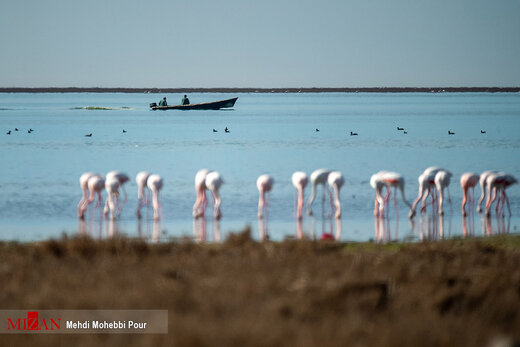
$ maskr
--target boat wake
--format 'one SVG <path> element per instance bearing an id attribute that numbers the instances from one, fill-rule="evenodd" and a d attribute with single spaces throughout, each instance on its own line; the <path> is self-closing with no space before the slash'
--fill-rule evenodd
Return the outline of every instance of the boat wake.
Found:
<path id="1" fill-rule="evenodd" d="M 72 107 L 69 109 L 74 110 L 132 110 L 132 108 L 130 107 L 109 107 L 91 106 L 78 106 L 76 107 Z"/>

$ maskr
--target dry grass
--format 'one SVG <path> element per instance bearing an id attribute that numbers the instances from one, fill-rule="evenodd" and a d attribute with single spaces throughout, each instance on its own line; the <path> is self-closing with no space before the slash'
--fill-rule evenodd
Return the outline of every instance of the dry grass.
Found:
<path id="1" fill-rule="evenodd" d="M 250 346 L 317 346 L 404 346 L 483 346 L 499 336 L 520 339 L 520 236 L 512 235 L 481 239 L 451 240 L 432 243 L 378 245 L 369 243 L 351 244 L 304 241 L 254 242 L 246 232 L 231 236 L 222 244 L 197 244 L 182 242 L 153 245 L 140 241 L 117 238 L 103 241 L 76 238 L 30 244 L 0 243 L 0 308 L 9 309 L 169 309 L 169 335 L 34 335 L 1 336 L 1 345 L 105 345 Z"/>

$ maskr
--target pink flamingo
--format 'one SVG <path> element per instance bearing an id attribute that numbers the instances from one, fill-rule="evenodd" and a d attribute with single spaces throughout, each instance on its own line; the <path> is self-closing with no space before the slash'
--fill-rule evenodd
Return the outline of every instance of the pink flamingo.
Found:
<path id="1" fill-rule="evenodd" d="M 105 182 L 104 178 L 100 175 L 95 175 L 91 177 L 90 177 L 88 181 L 88 188 L 90 192 L 90 195 L 88 201 L 89 204 L 93 202 L 97 193 L 98 197 L 98 200 L 96 204 L 96 207 L 101 206 L 102 202 L 102 197 L 101 193 L 104 188 L 104 184 Z"/>
<path id="2" fill-rule="evenodd" d="M 264 175 L 259 176 L 256 183 L 260 195 L 258 205 L 258 218 L 261 219 L 263 218 L 263 214 L 264 206 L 265 204 L 265 213 L 268 217 L 269 199 L 269 193 L 274 185 L 274 180 L 271 176 L 267 174 L 262 174 Z M 267 198 L 265 197 L 267 192 Z"/>
<path id="3" fill-rule="evenodd" d="M 142 206 L 148 203 L 147 195 L 146 193 L 147 185 L 147 181 L 150 175 L 148 172 L 142 171 L 143 172 L 139 172 L 136 176 L 136 182 L 138 186 L 138 204 L 136 214 L 138 219 L 142 218 L 141 217 L 141 211 L 140 211 Z"/>
<path id="4" fill-rule="evenodd" d="M 162 214 L 162 210 L 159 199 L 159 193 L 162 188 L 163 184 L 163 180 L 161 176 L 156 174 L 153 174 L 148 177 L 147 181 L 147 185 L 148 189 L 152 192 L 152 203 L 154 211 L 154 220 L 157 222 Z"/>
<path id="5" fill-rule="evenodd" d="M 502 209 L 504 200 L 507 204 L 509 215 L 511 215 L 511 211 L 509 201 L 506 194 L 506 190 L 509 186 L 518 182 L 514 176 L 508 174 L 502 173 L 488 175 L 486 182 L 488 189 L 488 198 L 486 204 L 486 216 L 490 216 L 490 210 L 491 206 L 499 194 L 502 195 L 497 199 L 496 211 L 497 215 L 499 212 L 499 208 L 502 203 Z"/>
<path id="6" fill-rule="evenodd" d="M 212 194 L 214 202 L 213 216 L 217 221 L 221 219 L 222 215 L 220 208 L 221 203 L 221 199 L 219 193 L 220 188 L 224 181 L 218 172 L 214 171 L 210 171 L 206 176 L 205 181 L 205 185 Z"/>
<path id="7" fill-rule="evenodd" d="M 424 212 L 426 207 L 426 200 L 428 195 L 432 195 L 432 201 L 434 202 L 434 198 L 432 190 L 435 186 L 435 176 L 439 170 L 442 170 L 438 167 L 429 167 L 420 175 L 418 179 L 419 185 L 419 192 L 417 197 L 412 204 L 409 214 L 409 218 L 412 219 L 415 215 L 415 210 L 418 203 L 422 200 L 421 208 L 421 212 Z"/>
<path id="8" fill-rule="evenodd" d="M 124 184 L 129 181 L 129 177 L 127 175 L 117 171 L 112 171 L 107 174 L 105 180 L 105 188 L 108 194 L 104 210 L 106 216 L 110 210 L 112 219 L 116 217 L 120 214 L 122 207 L 126 203 L 127 199 L 126 192 L 124 188 Z M 124 200 L 122 205 L 119 204 L 119 188 L 123 189 L 124 196 Z"/>
<path id="9" fill-rule="evenodd" d="M 403 176 L 401 174 L 394 172 L 384 172 L 381 178 L 387 188 L 387 195 L 385 198 L 385 202 L 387 205 L 390 196 L 390 192 L 392 187 L 394 188 L 394 204 L 396 211 L 396 216 L 398 212 L 397 204 L 397 189 L 400 189 L 402 199 L 405 204 L 411 209 L 411 204 L 406 200 L 404 190 L 405 181 Z"/>
<path id="10" fill-rule="evenodd" d="M 207 205 L 206 188 L 207 190 L 206 183 L 206 176 L 210 171 L 207 169 L 201 169 L 196 173 L 195 178 L 195 187 L 197 196 L 196 201 L 193 207 L 193 215 L 196 219 L 200 217 L 204 217 L 205 212 Z"/>
<path id="11" fill-rule="evenodd" d="M 325 192 L 327 188 L 326 189 L 327 180 L 330 170 L 322 169 L 318 169 L 311 173 L 310 177 L 311 185 L 311 195 L 307 203 L 307 215 L 312 216 L 313 214 L 312 209 L 312 205 L 317 193 L 317 184 L 322 185 L 322 193 L 323 191 L 322 200 L 322 215 L 323 213 L 326 196 Z"/>
<path id="12" fill-rule="evenodd" d="M 105 208 L 105 216 L 110 210 L 111 219 L 113 220 L 118 217 L 119 213 L 119 193 L 120 181 L 116 178 L 112 176 L 105 181 L 105 188 L 107 192 L 107 198 Z"/>
<path id="13" fill-rule="evenodd" d="M 386 186 L 381 178 L 383 174 L 387 172 L 388 171 L 381 171 L 374 174 L 371 176 L 370 183 L 371 187 L 375 190 L 376 196 L 375 194 L 374 211 L 374 215 L 376 218 L 380 212 L 382 217 L 383 214 L 384 206 L 384 203 L 385 205 L 384 199 L 382 196 L 382 189 Z"/>
<path id="14" fill-rule="evenodd" d="M 98 174 L 87 173 L 80 176 L 80 184 L 82 188 L 83 192 L 83 196 L 78 206 L 78 216 L 80 219 L 84 219 L 84 215 L 87 209 L 88 205 L 94 201 L 96 193 L 98 196 L 98 202 L 95 206 L 100 206 L 102 199 L 101 192 L 104 187 L 104 181 L 103 176 Z M 90 193 L 87 199 L 87 191 L 91 192 Z"/>
<path id="15" fill-rule="evenodd" d="M 381 171 L 371 176 L 371 183 L 372 187 L 376 190 L 376 194 L 374 215 L 377 216 L 377 209 L 379 204 L 380 213 L 380 217 L 384 217 L 384 208 L 388 203 L 391 193 L 391 188 L 394 187 L 394 204 L 396 211 L 396 216 L 398 212 L 397 203 L 397 189 L 401 190 L 401 196 L 404 203 L 411 209 L 411 204 L 406 200 L 404 190 L 404 186 L 405 182 L 404 177 L 400 174 L 395 172 L 385 171 Z M 386 195 L 383 199 L 382 194 L 382 187 L 386 187 L 387 191 Z"/>
<path id="16" fill-rule="evenodd" d="M 446 188 L 448 193 L 448 198 L 451 205 L 451 199 L 449 191 L 449 186 L 452 174 L 452 173 L 446 170 L 441 170 L 436 173 L 434 180 L 435 184 L 435 185 L 439 194 L 439 203 L 438 212 L 441 217 L 444 213 L 443 208 L 444 192 L 444 188 Z"/>
<path id="17" fill-rule="evenodd" d="M 297 198 L 295 199 L 296 207 L 296 215 L 298 220 L 302 220 L 302 211 L 304 203 L 304 190 L 308 182 L 308 177 L 304 172 L 298 171 L 292 174 L 292 182 L 297 191 Z"/>
<path id="18" fill-rule="evenodd" d="M 335 216 L 336 219 L 340 219 L 341 215 L 340 190 L 344 183 L 344 179 L 340 171 L 333 171 L 328 174 L 327 182 L 331 189 L 329 192 L 330 196 L 330 200 L 332 201 L 332 195 L 334 191 L 334 203 L 336 211 Z"/>
<path id="19" fill-rule="evenodd" d="M 477 204 L 477 212 L 480 213 L 482 212 L 482 206 L 481 208 L 482 203 L 486 197 L 486 193 L 488 189 L 486 182 L 488 177 L 492 174 L 497 174 L 498 172 L 497 171 L 489 170 L 490 171 L 485 171 L 480 174 L 479 182 L 481 190 L 481 195 Z"/>
<path id="20" fill-rule="evenodd" d="M 77 207 L 78 209 L 78 216 L 79 218 L 83 218 L 84 214 L 84 207 L 86 202 L 88 198 L 88 179 L 95 174 L 91 172 L 88 172 L 81 175 L 79 181 L 82 192 L 82 197 L 79 202 Z"/>
<path id="21" fill-rule="evenodd" d="M 467 173 L 463 173 L 460 178 L 460 184 L 463 192 L 462 205 L 462 215 L 465 216 L 467 215 L 465 208 L 467 201 L 470 200 L 472 206 L 473 202 L 474 192 L 474 188 L 479 181 L 480 175 L 473 173 L 469 172 Z M 467 194 L 470 188 L 472 189 L 471 194 Z M 469 199 L 468 199 L 468 195 L 469 195 Z"/>

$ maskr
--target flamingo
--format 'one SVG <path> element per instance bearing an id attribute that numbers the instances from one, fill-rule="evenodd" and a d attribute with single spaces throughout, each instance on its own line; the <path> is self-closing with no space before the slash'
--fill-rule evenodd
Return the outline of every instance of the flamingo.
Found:
<path id="1" fill-rule="evenodd" d="M 217 221 L 221 219 L 222 215 L 220 208 L 221 203 L 221 199 L 219 194 L 219 190 L 224 181 L 218 172 L 212 171 L 206 175 L 205 180 L 205 185 L 208 190 L 212 193 L 214 202 L 213 216 Z"/>
<path id="2" fill-rule="evenodd" d="M 305 172 L 298 171 L 293 173 L 292 178 L 292 182 L 297 191 L 297 197 L 295 202 L 296 204 L 296 213 L 298 220 L 302 220 L 302 211 L 304 203 L 304 190 L 308 182 L 308 178 Z"/>
<path id="3" fill-rule="evenodd" d="M 326 169 L 318 169 L 311 173 L 310 177 L 311 185 L 311 195 L 307 203 L 307 215 L 312 216 L 313 214 L 312 209 L 312 205 L 317 193 L 317 186 L 322 184 L 322 193 L 323 191 L 322 200 L 322 215 L 324 208 L 324 204 L 326 197 L 325 193 L 327 181 L 328 176 L 331 171 Z"/>
<path id="4" fill-rule="evenodd" d="M 506 194 L 506 190 L 509 186 L 518 182 L 514 176 L 508 174 L 502 173 L 498 173 L 489 175 L 486 182 L 488 189 L 488 197 L 486 203 L 486 216 L 490 216 L 490 210 L 491 206 L 499 193 L 503 196 L 499 196 L 496 207 L 496 213 L 498 213 L 501 200 L 504 200 L 507 204 L 509 215 L 511 215 L 511 211 L 509 201 Z"/>
<path id="5" fill-rule="evenodd" d="M 401 195 L 404 203 L 411 209 L 411 204 L 406 200 L 404 192 L 404 186 L 405 182 L 404 177 L 400 174 L 395 172 L 385 171 L 381 171 L 371 176 L 371 183 L 372 187 L 376 190 L 376 194 L 374 215 L 377 216 L 377 210 L 379 205 L 380 214 L 382 218 L 384 215 L 384 207 L 388 202 L 391 192 L 391 188 L 394 187 L 394 205 L 397 212 L 397 189 L 401 190 Z M 387 195 L 383 198 L 381 194 L 383 186 L 387 188 Z"/>
<path id="6" fill-rule="evenodd" d="M 118 209 L 117 214 L 119 214 L 122 208 L 127 200 L 127 196 L 126 192 L 124 188 L 124 184 L 129 181 L 129 177 L 125 174 L 118 171 L 112 171 L 107 174 L 105 180 L 105 188 L 108 194 L 104 210 L 106 216 L 110 210 L 112 213 L 112 218 L 114 218 L 114 210 L 113 208 L 117 207 Z M 119 207 L 119 188 L 122 188 L 124 195 L 124 199 L 123 204 Z M 117 180 L 117 188 L 115 184 Z M 112 207 L 109 205 L 112 204 Z M 111 192 L 113 196 L 111 196 Z"/>
<path id="7" fill-rule="evenodd" d="M 88 188 L 90 192 L 90 195 L 88 201 L 89 204 L 93 202 L 95 198 L 95 194 L 99 195 L 98 196 L 98 201 L 95 206 L 101 206 L 102 202 L 102 197 L 101 193 L 104 188 L 105 181 L 103 177 L 100 175 L 94 175 L 89 178 L 88 183 Z"/>
<path id="8" fill-rule="evenodd" d="M 382 211 L 384 208 L 384 199 L 382 196 L 382 190 L 385 186 L 381 178 L 382 175 L 388 171 L 381 171 L 374 174 L 371 176 L 370 183 L 371 187 L 375 190 L 376 195 L 375 197 L 374 216 L 378 216 L 379 211 L 381 210 L 381 214 L 383 214 Z"/>
<path id="9" fill-rule="evenodd" d="M 148 177 L 147 181 L 147 185 L 148 189 L 152 192 L 152 203 L 154 211 L 154 220 L 157 221 L 159 220 L 162 213 L 162 209 L 159 200 L 159 193 L 162 188 L 163 184 L 163 180 L 161 176 L 156 174 L 153 174 Z"/>
<path id="10" fill-rule="evenodd" d="M 387 195 L 385 198 L 385 202 L 388 203 L 391 188 L 394 187 L 394 205 L 396 209 L 396 214 L 398 210 L 397 207 L 397 189 L 400 189 L 402 199 L 405 204 L 411 209 L 411 204 L 406 200 L 404 190 L 404 186 L 405 182 L 404 178 L 401 174 L 394 172 L 385 172 L 381 177 L 382 181 L 383 181 L 387 188 Z"/>
<path id="11" fill-rule="evenodd" d="M 266 193 L 269 194 L 272 188 L 274 183 L 274 179 L 268 174 L 264 174 L 259 176 L 256 183 L 258 189 L 260 194 L 259 198 L 258 207 L 258 218 L 261 219 L 263 218 L 263 210 L 265 204 L 265 213 L 267 217 L 268 215 L 269 199 L 269 195 L 268 195 L 266 200 Z"/>
<path id="12" fill-rule="evenodd" d="M 136 182 L 138 186 L 138 204 L 136 214 L 138 219 L 142 218 L 141 217 L 141 213 L 140 211 L 142 206 L 148 203 L 148 200 L 146 196 L 147 181 L 150 175 L 150 173 L 144 171 L 140 171 L 136 176 Z"/>
<path id="13" fill-rule="evenodd" d="M 443 215 L 444 213 L 443 208 L 444 192 L 444 188 L 446 188 L 448 193 L 448 198 L 451 204 L 451 198 L 449 192 L 449 186 L 452 174 L 452 173 L 446 170 L 441 170 L 436 173 L 436 174 L 434 179 L 435 185 L 439 194 L 439 204 L 438 211 L 439 215 Z"/>
<path id="14" fill-rule="evenodd" d="M 334 192 L 334 202 L 336 210 L 335 217 L 338 220 L 341 216 L 340 190 L 344 183 L 344 179 L 340 171 L 333 171 L 328 174 L 327 180 L 331 189 L 330 194 L 330 198 L 332 202 L 332 192 Z"/>
<path id="15" fill-rule="evenodd" d="M 111 219 L 114 220 L 119 214 L 119 188 L 121 185 L 120 181 L 116 177 L 112 176 L 106 178 L 105 184 L 105 188 L 107 191 L 107 198 L 105 208 L 105 214 L 108 214 L 108 211 L 110 211 Z"/>
<path id="16" fill-rule="evenodd" d="M 426 200 L 428 196 L 432 193 L 432 189 L 435 184 L 435 176 L 439 170 L 442 170 L 438 167 L 429 167 L 420 175 L 418 179 L 419 185 L 419 190 L 417 198 L 415 199 L 410 208 L 409 217 L 411 220 L 415 215 L 415 209 L 418 204 L 422 199 L 421 212 L 424 212 Z M 433 200 L 433 194 L 432 197 Z"/>
<path id="17" fill-rule="evenodd" d="M 80 185 L 83 192 L 83 196 L 78 205 L 78 216 L 80 219 L 84 219 L 84 215 L 86 211 L 89 204 L 93 202 L 96 192 L 98 195 L 99 205 L 101 201 L 101 191 L 104 186 L 104 180 L 102 175 L 89 172 L 80 176 Z M 87 193 L 90 192 L 90 194 Z"/>
<path id="18" fill-rule="evenodd" d="M 87 201 L 88 191 L 88 179 L 95 174 L 91 172 L 86 172 L 80 176 L 79 182 L 82 190 L 82 197 L 79 202 L 78 205 L 78 216 L 79 218 L 83 218 L 84 212 L 83 210 L 85 202 Z"/>
<path id="19" fill-rule="evenodd" d="M 481 189 L 481 195 L 477 204 L 477 212 L 479 213 L 483 212 L 481 207 L 482 203 L 486 197 L 487 187 L 486 182 L 488 177 L 492 174 L 497 174 L 498 172 L 497 171 L 489 170 L 490 171 L 485 171 L 480 174 L 479 182 Z"/>
<path id="20" fill-rule="evenodd" d="M 480 176 L 477 174 L 470 172 L 466 172 L 468 173 L 463 173 L 460 178 L 460 184 L 463 192 L 462 205 L 462 215 L 464 216 L 468 215 L 467 214 L 465 210 L 465 207 L 468 200 L 468 191 L 470 187 L 472 191 L 472 192 L 470 196 L 470 200 L 473 201 L 474 192 L 474 188 L 475 186 L 479 181 Z"/>
<path id="21" fill-rule="evenodd" d="M 206 189 L 206 184 L 205 182 L 207 174 L 210 172 L 208 169 L 201 169 L 196 173 L 195 178 L 195 187 L 197 196 L 196 201 L 193 207 L 193 215 L 196 219 L 200 217 L 204 217 L 205 212 L 207 205 Z"/>

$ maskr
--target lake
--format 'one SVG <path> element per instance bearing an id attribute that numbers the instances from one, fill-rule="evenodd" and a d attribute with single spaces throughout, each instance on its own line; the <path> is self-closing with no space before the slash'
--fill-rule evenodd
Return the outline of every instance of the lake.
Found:
<path id="1" fill-rule="evenodd" d="M 225 238 L 226 234 L 250 226 L 256 239 L 266 227 L 272 240 L 303 236 L 319 238 L 322 233 L 331 232 L 343 241 L 390 240 L 411 240 L 520 231 L 520 189 L 516 184 L 507 189 L 513 217 L 496 217 L 493 209 L 492 218 L 486 219 L 475 213 L 463 220 L 460 207 L 462 195 L 458 179 L 462 173 L 472 171 L 478 173 L 491 169 L 507 172 L 520 179 L 520 93 L 244 93 L 234 94 L 204 93 L 188 95 L 192 103 L 239 97 L 234 109 L 199 111 L 150 111 L 148 105 L 166 96 L 170 105 L 180 103 L 181 95 L 106 93 L 0 93 L 0 197 L 0 240 L 31 241 L 82 233 L 102 238 L 117 233 L 157 240 L 185 237 L 217 241 Z M 410 203 L 418 195 L 417 177 L 429 166 L 438 166 L 453 172 L 450 188 L 452 203 L 445 206 L 446 214 L 438 217 L 430 207 L 411 222 L 407 219 L 408 209 L 399 198 L 398 219 L 392 205 L 388 218 L 382 221 L 373 218 L 374 192 L 368 183 L 372 174 L 381 170 L 397 171 L 405 177 L 405 194 Z M 341 191 L 342 216 L 339 222 L 328 218 L 329 203 L 323 216 L 321 212 L 321 187 L 314 205 L 315 217 L 305 216 L 300 224 L 296 222 L 294 207 L 295 190 L 291 182 L 291 173 L 298 171 L 311 172 L 321 167 L 343 172 L 345 183 Z M 124 186 L 129 198 L 118 221 L 103 220 L 92 204 L 84 222 L 77 220 L 77 205 L 81 197 L 79 178 L 82 173 L 89 171 L 105 174 L 114 169 L 125 173 L 132 179 Z M 209 208 L 206 220 L 193 222 L 192 208 L 195 201 L 194 176 L 201 167 L 219 171 L 225 182 L 221 189 L 223 217 L 220 222 L 213 222 Z M 154 224 L 150 208 L 141 222 L 134 216 L 137 203 L 136 173 L 143 170 L 161 175 L 165 181 L 162 193 L 163 219 Z M 271 196 L 269 219 L 259 222 L 257 218 L 258 193 L 255 179 L 264 172 L 272 175 L 275 181 Z M 305 193 L 306 200 L 310 193 L 309 185 Z M 478 186 L 474 194 L 481 195 Z"/>

